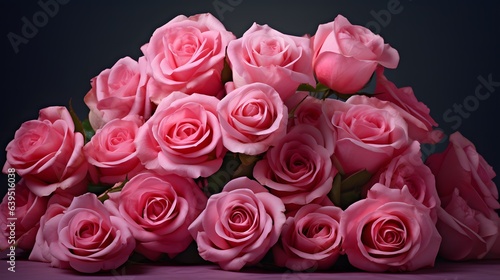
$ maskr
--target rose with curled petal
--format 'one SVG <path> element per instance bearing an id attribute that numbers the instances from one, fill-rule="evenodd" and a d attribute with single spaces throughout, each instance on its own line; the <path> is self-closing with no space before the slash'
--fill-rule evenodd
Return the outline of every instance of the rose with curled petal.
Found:
<path id="1" fill-rule="evenodd" d="M 48 197 L 41 197 L 37 196 L 26 187 L 23 178 L 14 186 L 13 191 L 9 188 L 0 205 L 0 228 L 2 231 L 0 234 L 0 252 L 13 245 L 15 240 L 15 246 L 24 250 L 28 251 L 33 248 L 35 241 L 37 232 L 40 226 L 40 219 L 44 214 L 46 210 L 48 201 Z M 15 236 L 10 235 L 13 228 L 10 225 L 15 218 Z M 16 239 L 11 239 L 12 236 Z M 10 199 L 12 196 L 14 200 Z"/>
<path id="2" fill-rule="evenodd" d="M 275 146 L 270 148 L 263 159 L 257 162 L 253 171 L 253 175 L 258 182 L 268 187 L 273 194 L 281 198 L 288 210 L 296 208 L 301 205 L 312 203 L 319 203 L 325 199 L 332 187 L 333 179 L 337 172 L 331 161 L 330 154 L 324 146 L 323 136 L 319 130 L 312 126 L 304 124 L 293 127 L 290 132 L 283 137 Z"/>
<path id="3" fill-rule="evenodd" d="M 69 111 L 65 107 L 59 106 L 51 106 L 40 110 L 38 119 L 24 122 L 16 132 L 14 138 L 6 147 L 7 160 L 3 168 L 5 174 L 9 168 L 14 168 L 18 174 L 25 179 L 26 186 L 37 196 L 47 196 L 57 191 L 70 192 L 74 194 L 81 194 L 86 191 L 88 166 L 83 152 L 84 138 L 82 134 L 75 131 L 75 127 Z"/>
<path id="4" fill-rule="evenodd" d="M 383 67 L 378 67 L 376 71 L 376 78 L 375 97 L 381 100 L 389 101 L 396 106 L 407 121 L 409 126 L 408 130 L 410 138 L 418 141 L 422 143 L 429 143 L 434 144 L 439 142 L 443 137 L 443 133 L 438 130 L 433 130 L 433 127 L 437 127 L 438 125 L 430 115 L 430 109 L 423 103 L 417 100 L 411 87 L 398 88 L 383 75 Z"/>
<path id="5" fill-rule="evenodd" d="M 246 177 L 239 177 L 228 182 L 220 193 L 212 195 L 208 200 L 206 208 L 190 226 L 189 231 L 198 244 L 198 252 L 203 259 L 219 264 L 222 269 L 227 270 L 237 271 L 244 267 L 257 264 L 277 241 L 286 218 L 284 214 L 285 207 L 279 198 L 271 194 L 260 184 Z"/>
<path id="6" fill-rule="evenodd" d="M 95 135 L 91 139 L 83 148 L 86 157 L 89 164 L 89 172 L 91 179 L 94 183 L 100 183 L 112 185 L 132 177 L 136 174 L 145 169 L 137 156 L 137 150 L 134 142 L 140 126 L 144 123 L 138 115 L 134 115 L 119 119 L 112 120 L 96 131 Z"/>
<path id="7" fill-rule="evenodd" d="M 496 175 L 492 168 L 477 151 L 474 145 L 459 132 L 455 132 L 449 136 L 449 144 L 443 152 L 430 155 L 426 162 L 435 176 L 437 191 L 440 197 L 443 210 L 439 212 L 437 226 L 444 238 L 440 250 L 440 255 L 444 258 L 454 260 L 461 260 L 480 259 L 490 254 L 499 256 L 500 250 L 498 242 L 499 235 L 499 218 L 495 210 L 500 208 L 498 200 L 498 191 L 495 184 L 492 180 Z M 461 246 L 456 246 L 456 242 L 460 242 Z"/>
<path id="8" fill-rule="evenodd" d="M 51 265 L 55 267 L 68 268 L 70 267 L 80 272 L 87 273 L 94 273 L 103 270 L 110 270 L 115 269 L 125 263 L 135 248 L 135 240 L 132 235 L 125 220 L 120 217 L 111 215 L 101 202 L 97 198 L 95 194 L 88 193 L 74 198 L 70 205 L 64 212 L 53 217 L 47 221 L 43 228 L 43 235 L 48 245 L 52 257 Z"/>
<path id="9" fill-rule="evenodd" d="M 138 62 L 129 57 L 120 58 L 111 68 L 104 70 L 95 77 L 91 79 L 91 90 L 84 96 L 84 101 L 90 110 L 88 118 L 93 129 L 96 130 L 100 128 L 109 121 L 116 119 L 120 119 L 130 115 L 137 115 L 147 119 L 151 116 L 152 110 L 152 106 L 146 91 L 146 89 L 149 78 L 146 73 L 146 62 L 144 57 L 140 57 Z"/>
<path id="10" fill-rule="evenodd" d="M 323 112 L 325 117 L 322 131 L 332 136 L 334 140 L 325 142 L 326 148 L 330 151 L 334 150 L 334 156 L 339 162 L 345 174 L 349 175 L 364 169 L 373 174 L 388 163 L 391 159 L 407 148 L 410 143 L 408 135 L 408 125 L 397 110 L 387 104 L 384 106 L 378 106 L 377 99 L 364 96 L 353 96 L 345 102 L 332 99 L 326 99 L 323 104 Z"/>
<path id="11" fill-rule="evenodd" d="M 236 153 L 242 153 L 250 155 L 257 155 L 263 153 L 285 135 L 288 117 L 288 111 L 286 107 L 276 91 L 268 85 L 261 83 L 253 83 L 238 88 L 228 93 L 217 105 L 217 109 L 222 131 L 222 139 L 225 147 L 229 150 Z"/>
<path id="12" fill-rule="evenodd" d="M 282 229 L 280 240 L 273 248 L 273 254 L 276 265 L 296 271 L 302 271 L 310 269 L 328 269 L 334 264 L 342 253 L 342 237 L 340 233 L 340 220 L 342 212 L 340 208 L 333 206 L 323 206 L 316 204 L 310 204 L 302 206 L 295 214 L 288 217 Z"/>
<path id="13" fill-rule="evenodd" d="M 171 258 L 185 250 L 193 240 L 193 238 L 187 228 L 201 212 L 205 206 L 207 198 L 192 179 L 178 176 L 174 174 L 160 175 L 150 172 L 142 172 L 130 179 L 120 192 L 109 193 L 110 198 L 103 203 L 109 211 L 115 215 L 123 217 L 137 242 L 136 251 L 152 260 L 156 260 L 164 253 L 168 254 Z"/>
<path id="14" fill-rule="evenodd" d="M 360 269 L 372 272 L 395 271 L 414 271 L 418 269 L 433 266 L 441 243 L 441 238 L 430 215 L 430 210 L 414 198 L 406 187 L 402 189 L 391 189 L 377 183 L 369 190 L 367 198 L 357 201 L 349 206 L 342 215 L 340 223 L 340 230 L 344 239 L 343 248 L 348 257 L 349 263 Z"/>
<path id="15" fill-rule="evenodd" d="M 305 83 L 312 85 L 316 84 L 313 74 L 311 63 L 312 59 L 312 54 L 309 38 L 287 35 L 273 29 L 267 25 L 261 25 L 254 23 L 243 35 L 241 38 L 231 41 L 228 46 L 227 55 L 233 74 L 233 80 L 236 87 L 258 82 L 264 83 L 273 87 L 279 94 L 284 101 L 289 97 L 294 94 L 300 84 Z"/>
<path id="16" fill-rule="evenodd" d="M 368 28 L 357 25 L 352 25 L 343 15 L 338 15 L 333 22 L 319 25 L 315 35 L 311 38 L 313 51 L 313 64 L 315 75 L 319 82 L 338 92 L 346 94 L 352 94 L 363 88 L 367 83 L 379 64 L 387 68 L 396 68 L 399 61 L 399 55 L 397 51 L 388 44 L 385 44 L 383 38 L 371 32 Z"/>
<path id="17" fill-rule="evenodd" d="M 392 159 L 387 166 L 380 169 L 372 178 L 371 182 L 367 185 L 367 189 L 376 183 L 379 183 L 390 188 L 401 189 L 406 186 L 414 198 L 430 209 L 431 216 L 434 222 L 437 222 L 437 208 L 439 208 L 441 203 L 436 188 L 435 178 L 428 166 L 423 163 L 419 142 L 413 141 L 411 145 L 400 155 Z"/>
<path id="18" fill-rule="evenodd" d="M 217 115 L 217 107 L 219 100 L 212 96 L 197 94 L 188 95 L 180 92 L 174 92 L 162 100 L 158 106 L 153 116 L 140 127 L 135 140 L 137 155 L 146 168 L 161 173 L 171 173 L 192 178 L 207 177 L 216 172 L 220 168 L 226 150 L 223 145 L 221 129 Z"/>
<path id="19" fill-rule="evenodd" d="M 141 48 L 148 64 L 148 75 L 153 78 L 148 85 L 151 99 L 155 104 L 159 104 L 162 99 L 174 91 L 181 91 L 187 94 L 198 93 L 214 96 L 220 95 L 223 91 L 221 76 L 224 65 L 225 51 L 229 42 L 236 38 L 231 32 L 227 31 L 221 22 L 211 14 L 205 13 L 187 17 L 183 15 L 179 15 L 164 25 L 155 30 L 148 43 Z"/>

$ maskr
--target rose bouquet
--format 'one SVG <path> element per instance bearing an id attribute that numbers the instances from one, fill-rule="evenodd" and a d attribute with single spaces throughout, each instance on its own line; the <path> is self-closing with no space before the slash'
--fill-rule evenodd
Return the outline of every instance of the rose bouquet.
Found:
<path id="1" fill-rule="evenodd" d="M 366 271 L 410 271 L 433 266 L 438 256 L 451 260 L 468 260 L 500 257 L 500 218 L 495 210 L 500 208 L 493 170 L 477 152 L 473 144 L 458 132 L 450 134 L 447 150 L 424 158 L 419 145 L 436 143 L 445 138 L 426 105 L 418 101 L 410 87 L 399 88 L 384 75 L 384 68 L 397 68 L 400 54 L 379 36 L 339 15 L 331 22 L 319 25 L 313 35 L 295 36 L 284 34 L 266 25 L 254 24 L 238 39 L 210 14 L 200 14 L 189 17 L 179 15 L 153 32 L 149 41 L 141 47 L 143 55 L 136 60 L 125 56 L 90 80 L 90 89 L 84 99 L 90 113 L 82 122 L 70 107 L 54 106 L 41 109 L 38 119 L 23 123 L 8 146 L 4 173 L 17 174 L 20 180 L 11 183 L 1 205 L 1 249 L 14 250 L 18 247 L 29 252 L 29 259 L 88 273 L 116 269 L 138 254 L 148 261 L 174 260 L 195 245 L 197 258 L 234 271 L 259 264 L 297 271 L 330 270 L 340 258 L 346 258 L 353 267 Z"/>

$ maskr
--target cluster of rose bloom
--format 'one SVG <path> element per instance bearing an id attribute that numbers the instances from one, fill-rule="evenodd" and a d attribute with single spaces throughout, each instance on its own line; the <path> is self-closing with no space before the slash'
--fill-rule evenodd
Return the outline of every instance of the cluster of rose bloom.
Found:
<path id="1" fill-rule="evenodd" d="M 41 109 L 38 119 L 23 123 L 8 146 L 4 172 L 15 169 L 20 179 L 16 186 L 16 246 L 29 252 L 29 260 L 47 262 L 54 266 L 90 273 L 119 268 L 135 251 L 151 261 L 176 257 L 195 241 L 200 257 L 228 271 L 258 264 L 266 256 L 272 256 L 276 266 L 297 271 L 330 269 L 343 254 L 352 266 L 365 271 L 409 271 L 433 266 L 438 256 L 451 260 L 465 260 L 500 257 L 499 216 L 494 210 L 500 208 L 493 170 L 477 152 L 473 144 L 456 131 L 450 137 L 447 149 L 422 160 L 420 144 L 436 144 L 444 137 L 425 105 L 417 100 L 410 87 L 399 88 L 384 76 L 384 68 L 397 68 L 399 53 L 365 27 L 353 25 L 340 14 L 334 21 L 319 25 L 314 35 L 301 37 L 283 34 L 267 25 L 254 24 L 238 39 L 210 14 L 199 14 L 191 17 L 179 16 L 157 29 L 142 49 L 143 55 L 136 60 L 126 56 L 91 80 L 91 88 L 83 100 L 89 109 L 88 120 L 95 134 L 85 134 L 67 107 L 54 106 Z M 252 161 L 250 174 L 236 177 L 234 171 L 219 192 L 209 195 L 203 191 L 201 182 L 225 168 L 224 158 L 229 155 Z M 2 229 L 1 250 L 8 248 L 7 201 L 4 197 L 0 218 Z M 376 85 L 371 93 L 360 93 L 373 78 Z M 89 192 L 89 184 L 101 191 Z M 349 192 L 355 195 L 346 205 Z"/>

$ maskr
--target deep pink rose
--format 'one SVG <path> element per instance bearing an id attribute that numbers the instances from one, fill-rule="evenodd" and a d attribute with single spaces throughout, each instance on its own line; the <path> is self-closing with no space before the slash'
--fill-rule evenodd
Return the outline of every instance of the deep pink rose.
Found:
<path id="1" fill-rule="evenodd" d="M 331 154 L 325 149 L 323 141 L 323 137 L 320 131 L 311 125 L 297 125 L 283 138 L 277 143 L 275 147 L 271 147 L 263 159 L 257 162 L 253 171 L 253 175 L 257 181 L 269 188 L 271 193 L 281 198 L 288 210 L 295 208 L 299 205 L 303 205 L 311 203 L 320 203 L 327 195 L 332 187 L 333 178 L 337 172 L 330 158 Z"/>
<path id="2" fill-rule="evenodd" d="M 82 134 L 75 131 L 74 123 L 67 108 L 59 106 L 52 106 L 40 110 L 39 119 L 24 122 L 16 132 L 14 139 L 6 146 L 7 156 L 7 161 L 2 169 L 5 174 L 9 168 L 14 168 L 18 174 L 24 178 L 26 186 L 37 196 L 47 196 L 58 190 L 80 194 L 86 191 L 87 177 L 87 164 L 83 152 L 84 138 Z"/>
<path id="3" fill-rule="evenodd" d="M 222 93 L 223 87 L 221 76 L 224 62 L 226 47 L 235 37 L 231 32 L 227 31 L 221 22 L 209 13 L 187 17 L 183 15 L 179 15 L 164 25 L 155 30 L 147 44 L 141 48 L 148 63 L 148 74 L 153 78 L 148 87 L 152 101 L 157 104 L 167 95 L 175 91 L 181 91 L 188 94 L 198 93 L 217 96 Z"/>
<path id="4" fill-rule="evenodd" d="M 495 184 L 492 180 L 495 176 L 493 169 L 476 150 L 475 146 L 458 131 L 450 135 L 449 143 L 445 151 L 430 155 L 426 162 L 435 176 L 437 191 L 441 199 L 441 203 L 444 210 L 439 212 L 437 226 L 444 238 L 440 250 L 440 255 L 448 259 L 457 260 L 478 259 L 482 258 L 490 251 L 498 237 L 498 214 L 493 210 L 500 208 L 498 200 L 498 191 Z M 455 245 L 460 242 L 460 246 Z"/>
<path id="5" fill-rule="evenodd" d="M 91 179 L 94 183 L 100 183 L 112 185 L 132 177 L 136 174 L 145 169 L 137 156 L 136 146 L 134 142 L 139 128 L 143 123 L 139 116 L 129 116 L 122 119 L 118 119 L 112 120 L 96 131 L 95 135 L 91 139 L 84 147 L 84 152 L 89 164 L 89 172 Z"/>
<path id="6" fill-rule="evenodd" d="M 407 124 L 398 112 L 392 106 L 381 107 L 376 104 L 371 104 L 370 101 L 355 103 L 359 100 L 372 99 L 365 96 L 353 96 L 345 102 L 327 98 L 323 104 L 323 111 L 326 117 L 326 121 L 323 132 L 333 134 L 334 141 L 325 143 L 328 150 L 334 150 L 334 156 L 338 161 L 346 174 L 351 174 L 360 170 L 366 169 L 373 174 L 386 164 L 394 157 L 409 145 L 409 141 L 407 128 Z"/>
<path id="7" fill-rule="evenodd" d="M 154 114 L 145 124 L 141 126 L 135 141 L 139 158 L 146 168 L 161 173 L 172 173 L 193 178 L 210 176 L 220 168 L 225 151 L 222 141 L 222 136 L 216 108 L 219 101 L 216 97 L 199 94 L 188 95 L 180 92 L 174 92 L 162 100 Z"/>
<path id="8" fill-rule="evenodd" d="M 284 214 L 285 208 L 280 199 L 270 193 L 258 183 L 245 177 L 239 177 L 228 182 L 220 193 L 212 195 L 208 200 L 206 208 L 190 226 L 189 230 L 197 243 L 200 256 L 205 260 L 219 264 L 222 269 L 237 271 L 244 267 L 257 264 L 277 241 L 286 218 Z"/>
<path id="9" fill-rule="evenodd" d="M 152 106 L 146 91 L 147 83 L 149 78 L 146 74 L 146 62 L 144 57 L 140 57 L 138 62 L 129 57 L 125 57 L 118 60 L 111 68 L 103 70 L 102 72 L 91 80 L 91 90 L 84 96 L 84 102 L 90 110 L 89 115 L 89 122 L 95 131 L 111 120 L 124 118 L 129 115 L 137 115 L 146 119 L 151 116 Z"/>
<path id="10" fill-rule="evenodd" d="M 51 195 L 48 201 L 46 210 L 42 217 L 40 218 L 39 222 L 40 226 L 36 234 L 36 240 L 32 250 L 29 256 L 29 260 L 33 261 L 37 261 L 51 263 L 53 258 L 50 252 L 49 246 L 45 238 L 44 233 L 44 228 L 48 221 L 54 217 L 58 215 L 63 213 L 70 205 L 74 197 L 72 195 L 65 193 Z"/>
<path id="11" fill-rule="evenodd" d="M 313 65 L 315 74 L 319 82 L 338 92 L 346 94 L 354 93 L 363 88 L 368 82 L 370 78 L 379 64 L 388 68 L 396 68 L 399 61 L 399 54 L 395 49 L 384 43 L 383 38 L 373 33 L 368 29 L 362 26 L 356 25 L 352 25 L 343 15 L 338 15 L 333 22 L 319 25 L 315 35 L 311 38 L 313 51 Z"/>
<path id="12" fill-rule="evenodd" d="M 439 142 L 443 137 L 443 133 L 439 130 L 433 130 L 433 127 L 437 127 L 438 125 L 430 115 L 430 109 L 423 103 L 417 100 L 411 87 L 398 88 L 383 75 L 384 68 L 379 66 L 376 71 L 376 83 L 375 94 L 376 98 L 393 103 L 401 114 L 408 124 L 408 131 L 409 137 L 422 143 L 429 143 L 434 144 Z"/>
<path id="13" fill-rule="evenodd" d="M 380 169 L 377 173 L 372 176 L 372 180 L 367 186 L 368 188 L 377 183 L 379 183 L 390 188 L 401 189 L 406 186 L 414 198 L 430 209 L 431 217 L 435 223 L 437 220 L 437 208 L 440 207 L 440 200 L 436 188 L 435 178 L 428 166 L 423 163 L 420 148 L 420 143 L 414 140 L 411 145 L 400 155 L 392 159 L 387 166 Z"/>
<path id="14" fill-rule="evenodd" d="M 313 269 L 328 269 L 334 264 L 342 253 L 342 237 L 340 233 L 340 222 L 342 211 L 340 208 L 333 206 L 323 206 L 315 204 L 303 205 L 293 216 L 288 217 L 282 229 L 280 240 L 273 248 L 274 261 L 276 265 L 296 271 L 301 271 Z"/>
<path id="15" fill-rule="evenodd" d="M 123 217 L 137 242 L 136 251 L 152 260 L 157 260 L 163 252 L 172 257 L 185 250 L 193 240 L 188 227 L 205 207 L 207 198 L 192 179 L 172 174 L 166 175 L 159 175 L 149 172 L 143 172 L 133 177 L 128 181 L 120 192 L 109 193 L 110 198 L 103 203 L 114 215 Z"/>
<path id="16" fill-rule="evenodd" d="M 110 270 L 115 269 L 125 263 L 135 248 L 135 240 L 132 235 L 125 220 L 120 217 L 112 216 L 104 206 L 97 198 L 95 194 L 88 193 L 74 198 L 71 204 L 64 212 L 53 217 L 47 221 L 43 228 L 43 234 L 52 255 L 51 265 L 55 267 L 68 268 L 70 267 L 80 272 L 87 273 L 94 273 L 103 270 Z"/>
<path id="17" fill-rule="evenodd" d="M 0 235 L 0 251 L 10 247 L 15 246 L 24 250 L 31 250 L 35 244 L 36 235 L 40 225 L 40 219 L 45 212 L 47 207 L 48 197 L 40 197 L 31 192 L 26 186 L 22 178 L 14 187 L 8 189 L 0 205 L 0 228 L 2 231 Z"/>
<path id="18" fill-rule="evenodd" d="M 312 62 L 312 53 L 310 45 L 310 39 L 306 37 L 298 37 L 284 34 L 271 28 L 267 25 L 259 25 L 255 23 L 243 34 L 242 37 L 229 43 L 227 51 L 227 55 L 233 72 L 233 81 L 237 87 L 256 82 L 261 82 L 269 85 L 276 89 L 283 100 L 294 94 L 300 84 L 305 83 L 312 85 L 316 84 L 313 74 L 311 62 Z"/>
<path id="19" fill-rule="evenodd" d="M 244 153 L 250 155 L 257 155 L 263 153 L 285 135 L 288 117 L 288 111 L 286 107 L 278 94 L 271 86 L 261 83 L 254 83 L 245 85 L 230 92 L 221 100 L 217 107 L 217 109 L 222 131 L 222 139 L 225 147 L 229 150 L 236 153 Z"/>
<path id="20" fill-rule="evenodd" d="M 414 271 L 418 269 L 433 266 L 439 249 L 441 238 L 430 215 L 430 210 L 414 198 L 406 186 L 401 189 L 391 189 L 379 184 L 375 184 L 368 193 L 368 197 L 352 204 L 344 211 L 340 223 L 341 234 L 344 238 L 343 248 L 351 265 L 363 270 L 372 272 L 395 271 Z"/>

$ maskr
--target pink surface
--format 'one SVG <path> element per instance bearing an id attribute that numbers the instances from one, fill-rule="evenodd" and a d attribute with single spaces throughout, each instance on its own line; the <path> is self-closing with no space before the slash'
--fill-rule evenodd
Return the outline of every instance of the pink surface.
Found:
<path id="1" fill-rule="evenodd" d="M 439 261 L 434 268 L 424 269 L 410 273 L 369 273 L 356 271 L 300 273 L 294 273 L 287 271 L 278 272 L 256 268 L 251 268 L 238 272 L 223 271 L 217 265 L 190 265 L 140 264 L 130 264 L 115 271 L 90 275 L 81 274 L 71 270 L 52 268 L 49 264 L 16 259 L 15 273 L 7 270 L 9 266 L 4 255 L 0 267 L 0 279 L 75 279 L 94 278 L 124 280 L 147 279 L 236 279 L 272 279 L 295 280 L 330 279 L 368 279 L 372 280 L 383 279 L 449 279 L 500 279 L 500 260 L 491 260 L 456 263 Z"/>

